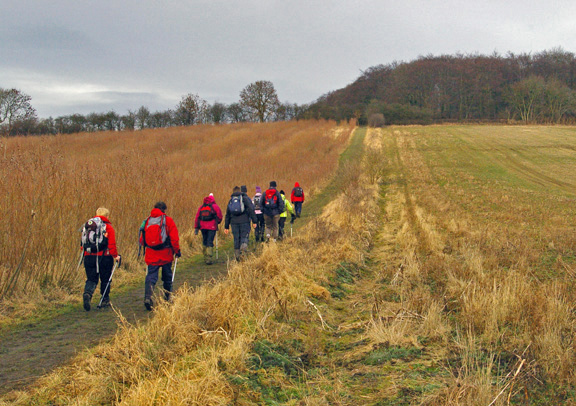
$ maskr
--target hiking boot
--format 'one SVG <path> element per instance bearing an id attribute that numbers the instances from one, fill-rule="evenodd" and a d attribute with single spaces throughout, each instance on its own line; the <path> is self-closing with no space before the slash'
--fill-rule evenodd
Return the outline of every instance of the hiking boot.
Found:
<path id="1" fill-rule="evenodd" d="M 168 301 L 169 302 L 171 298 L 171 292 L 167 291 L 164 293 L 164 297 L 165 301 Z"/>
<path id="2" fill-rule="evenodd" d="M 90 311 L 91 309 L 90 301 L 91 301 L 92 296 L 88 293 L 84 293 L 83 296 L 83 306 L 85 311 Z"/>
<path id="3" fill-rule="evenodd" d="M 144 302 L 145 308 L 149 311 L 151 311 L 153 307 L 153 302 L 151 298 L 145 298 Z"/>
<path id="4" fill-rule="evenodd" d="M 239 249 L 235 249 L 234 251 L 235 259 L 236 261 L 240 261 L 241 257 L 241 251 Z"/>
<path id="5" fill-rule="evenodd" d="M 208 265 L 212 265 L 213 263 L 213 247 L 208 247 L 206 248 L 205 259 L 205 263 Z"/>

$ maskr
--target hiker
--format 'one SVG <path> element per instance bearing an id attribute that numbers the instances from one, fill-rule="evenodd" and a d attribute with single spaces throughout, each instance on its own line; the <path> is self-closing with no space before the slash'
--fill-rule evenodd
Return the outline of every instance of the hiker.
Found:
<path id="1" fill-rule="evenodd" d="M 210 193 L 209 196 L 205 197 L 202 204 L 198 209 L 195 220 L 195 234 L 198 235 L 199 229 L 202 233 L 203 241 L 203 254 L 205 262 L 208 265 L 213 264 L 213 253 L 214 241 L 218 227 L 223 218 L 222 212 L 220 208 L 216 203 L 212 193 Z"/>
<path id="2" fill-rule="evenodd" d="M 248 202 L 248 203 L 251 208 L 251 211 L 255 213 L 254 205 L 252 199 L 248 196 L 247 191 L 247 185 L 243 185 L 239 188 L 241 188 L 241 192 L 242 196 L 246 199 L 243 201 Z M 246 231 L 245 229 L 245 235 L 241 238 L 246 241 L 249 242 L 250 232 L 251 232 L 251 228 L 255 228 L 258 224 L 254 222 L 252 227 L 248 227 Z"/>
<path id="3" fill-rule="evenodd" d="M 265 227 L 264 216 L 262 212 L 262 208 L 260 200 L 262 195 L 261 187 L 256 186 L 256 192 L 253 198 L 254 209 L 258 222 L 257 220 L 255 231 L 255 242 L 264 242 L 264 231 Z"/>
<path id="4" fill-rule="evenodd" d="M 275 241 L 278 239 L 279 227 L 278 228 L 280 215 L 284 210 L 284 203 L 279 193 L 276 189 L 277 185 L 276 181 L 271 181 L 270 186 L 261 197 L 261 205 L 265 221 L 265 227 L 266 241 Z"/>
<path id="5" fill-rule="evenodd" d="M 152 298 L 154 287 L 158 280 L 159 271 L 161 270 L 161 277 L 165 293 L 164 298 L 169 301 L 173 286 L 173 281 L 172 264 L 174 257 L 179 258 L 181 255 L 179 244 L 179 236 L 177 228 L 173 219 L 165 214 L 167 207 L 166 203 L 159 201 L 154 206 L 149 217 L 144 222 L 141 227 L 140 244 L 145 247 L 145 261 L 147 265 L 147 273 L 145 281 L 145 293 L 144 304 L 147 310 L 152 310 L 153 304 Z"/>
<path id="6" fill-rule="evenodd" d="M 294 188 L 292 189 L 291 196 L 291 201 L 294 206 L 295 216 L 299 218 L 301 215 L 302 206 L 305 199 L 304 191 L 303 190 L 300 186 L 298 182 L 295 182 Z"/>
<path id="7" fill-rule="evenodd" d="M 225 218 L 225 234 L 228 234 L 230 226 L 232 227 L 232 232 L 234 239 L 234 252 L 235 258 L 238 262 L 246 252 L 248 247 L 248 239 L 250 228 L 250 222 L 251 220 L 255 229 L 257 222 L 257 218 L 255 214 L 251 200 L 246 195 L 242 193 L 240 187 L 235 186 L 227 207 Z"/>
<path id="8" fill-rule="evenodd" d="M 106 307 L 110 306 L 109 292 L 111 287 L 109 283 L 112 270 L 114 265 L 114 261 L 120 261 L 120 256 L 118 255 L 115 236 L 115 231 L 109 220 L 110 211 L 107 208 L 101 207 L 96 210 L 96 217 L 88 220 L 83 229 L 82 238 L 82 248 L 84 251 L 84 265 L 87 277 L 83 294 L 83 306 L 86 311 L 90 311 L 91 307 L 90 303 L 94 292 L 97 287 L 100 279 L 100 292 L 102 296 L 100 307 Z"/>
<path id="9" fill-rule="evenodd" d="M 284 190 L 280 190 L 280 194 L 284 204 L 285 210 L 280 214 L 279 223 L 279 234 L 278 239 L 282 241 L 284 234 L 284 229 L 285 223 L 287 219 L 287 214 L 290 213 L 292 217 L 291 225 L 293 221 L 295 214 L 294 209 L 292 205 L 285 196 Z"/>

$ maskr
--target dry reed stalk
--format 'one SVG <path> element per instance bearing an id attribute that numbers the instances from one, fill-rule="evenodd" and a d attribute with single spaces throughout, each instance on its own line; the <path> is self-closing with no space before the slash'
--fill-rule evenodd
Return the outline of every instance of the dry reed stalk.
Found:
<path id="1" fill-rule="evenodd" d="M 111 210 L 110 218 L 116 230 L 119 249 L 130 269 L 136 269 L 137 229 L 157 199 L 168 203 L 168 214 L 174 218 L 183 237 L 185 251 L 198 249 L 191 235 L 195 213 L 205 195 L 212 192 L 223 208 L 234 185 L 246 184 L 251 195 L 256 185 L 267 187 L 269 180 L 276 180 L 281 188 L 290 190 L 295 180 L 306 186 L 309 197 L 325 183 L 336 167 L 339 154 L 347 144 L 353 125 L 339 127 L 332 121 L 302 121 L 297 122 L 262 124 L 243 124 L 224 126 L 200 126 L 140 131 L 136 132 L 63 135 L 48 137 L 15 137 L 6 140 L 6 157 L 0 159 L 0 177 L 11 181 L 0 183 L 0 205 L 8 214 L 3 219 L 4 233 L 0 234 L 0 252 L 3 262 L 0 272 L 0 296 L 14 301 L 23 290 L 30 297 L 39 297 L 57 287 L 65 287 L 70 293 L 78 291 L 84 273 L 74 274 L 73 263 L 77 255 L 80 227 L 98 206 L 105 206 Z M 25 235 L 31 209 L 37 213 L 29 240 L 13 237 Z M 16 280 L 15 269 L 19 269 L 18 283 L 11 283 Z M 23 264 L 17 268 L 19 258 Z"/>

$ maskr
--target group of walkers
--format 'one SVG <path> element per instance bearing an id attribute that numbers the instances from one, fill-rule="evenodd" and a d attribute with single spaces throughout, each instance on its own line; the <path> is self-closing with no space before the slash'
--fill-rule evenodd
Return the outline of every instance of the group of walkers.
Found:
<path id="1" fill-rule="evenodd" d="M 303 190 L 297 181 L 288 200 L 283 190 L 277 191 L 277 182 L 271 181 L 268 189 L 263 192 L 257 185 L 254 197 L 250 198 L 246 186 L 235 186 L 227 206 L 224 216 L 212 193 L 205 197 L 196 214 L 194 225 L 196 236 L 201 232 L 204 259 L 206 264 L 213 265 L 214 245 L 219 224 L 224 220 L 224 231 L 227 235 L 232 229 L 235 260 L 240 261 L 247 252 L 251 229 L 255 229 L 255 242 L 275 242 L 284 238 L 284 228 L 289 213 L 291 217 L 291 224 L 300 216 L 305 198 Z M 174 274 L 178 259 L 181 255 L 178 230 L 173 219 L 166 215 L 167 205 L 163 202 L 157 202 L 148 217 L 143 222 L 140 228 L 139 243 L 144 249 L 144 259 L 147 266 L 144 294 L 144 305 L 148 311 L 153 309 L 153 290 L 160 276 L 163 283 L 164 299 L 169 300 L 173 288 Z M 109 297 L 113 273 L 121 262 L 121 257 L 118 253 L 114 229 L 108 218 L 111 212 L 105 208 L 98 208 L 95 217 L 88 220 L 83 227 L 81 241 L 86 278 L 83 296 L 83 306 L 86 311 L 90 311 L 92 298 L 99 282 L 101 298 L 97 308 L 110 306 Z"/>

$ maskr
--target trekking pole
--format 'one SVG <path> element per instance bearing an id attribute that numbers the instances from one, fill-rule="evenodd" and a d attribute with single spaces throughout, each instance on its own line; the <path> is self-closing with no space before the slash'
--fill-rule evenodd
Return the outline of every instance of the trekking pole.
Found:
<path id="1" fill-rule="evenodd" d="M 172 278 L 172 282 L 173 284 L 174 280 L 177 264 L 178 262 L 178 258 L 176 258 L 175 261 L 173 273 Z"/>
<path id="2" fill-rule="evenodd" d="M 78 271 L 83 261 L 84 256 L 84 252 L 82 249 L 80 256 L 79 262 L 75 273 L 78 273 Z"/>
<path id="3" fill-rule="evenodd" d="M 105 289 L 103 293 L 99 303 L 97 307 L 100 308 L 101 308 L 102 303 L 108 289 L 110 285 L 113 275 L 115 271 L 121 263 L 121 256 L 120 258 L 115 264 L 113 268 L 109 279 Z"/>
<path id="4" fill-rule="evenodd" d="M 218 260 L 218 254 L 219 256 L 218 251 L 219 253 L 218 248 L 218 233 L 216 232 L 215 236 L 216 256 L 216 260 Z"/>

